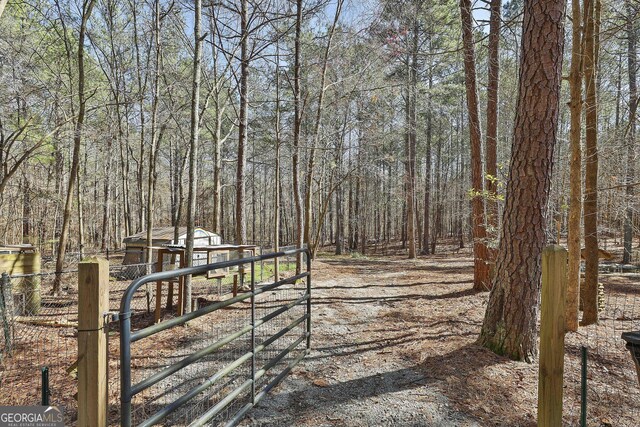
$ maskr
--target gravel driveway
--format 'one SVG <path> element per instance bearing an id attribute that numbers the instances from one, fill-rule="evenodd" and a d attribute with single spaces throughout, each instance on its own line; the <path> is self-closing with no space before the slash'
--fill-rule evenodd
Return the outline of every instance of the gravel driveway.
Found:
<path id="1" fill-rule="evenodd" d="M 478 421 L 456 410 L 440 387 L 434 387 L 430 378 L 406 350 L 415 344 L 419 344 L 419 336 L 411 325 L 417 315 L 416 308 L 411 302 L 424 293 L 434 295 L 433 305 L 441 303 L 436 295 L 453 291 L 464 295 L 469 286 L 465 279 L 457 283 L 435 286 L 428 283 L 415 283 L 415 276 L 406 272 L 406 261 L 373 261 L 347 258 L 338 259 L 328 258 L 314 264 L 312 353 L 250 413 L 242 425 L 247 426 L 479 426 Z M 428 299 L 422 308 L 426 312 L 438 313 Z"/>

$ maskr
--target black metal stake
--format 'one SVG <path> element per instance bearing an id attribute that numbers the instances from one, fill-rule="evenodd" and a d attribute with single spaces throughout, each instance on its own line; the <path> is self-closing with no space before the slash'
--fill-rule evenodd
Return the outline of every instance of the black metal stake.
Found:
<path id="1" fill-rule="evenodd" d="M 251 362 L 251 401 L 254 406 L 256 403 L 256 323 L 255 290 L 255 263 L 253 260 L 250 265 L 251 265 L 251 296 L 250 300 L 251 304 L 251 351 L 252 355 Z"/>
<path id="2" fill-rule="evenodd" d="M 42 406 L 49 406 L 50 389 L 49 388 L 49 371 L 48 367 L 41 368 L 41 373 L 42 397 L 41 395 Z"/>
<path id="3" fill-rule="evenodd" d="M 586 347 L 582 345 L 581 350 L 581 410 L 580 423 L 581 427 L 587 427 L 587 356 L 588 356 Z"/>
<path id="4" fill-rule="evenodd" d="M 311 259 L 310 252 L 306 252 L 306 264 L 308 276 L 306 277 L 307 291 L 308 298 L 306 308 L 307 319 L 306 330 L 307 335 L 306 340 L 306 348 L 308 353 L 311 348 L 311 310 L 312 306 L 311 299 Z"/>

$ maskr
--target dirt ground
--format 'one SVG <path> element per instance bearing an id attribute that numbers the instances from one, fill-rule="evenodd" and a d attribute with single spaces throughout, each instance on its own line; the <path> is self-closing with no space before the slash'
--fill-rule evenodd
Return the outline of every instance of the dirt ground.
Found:
<path id="1" fill-rule="evenodd" d="M 450 252 L 411 261 L 396 253 L 367 256 L 321 256 L 313 264 L 312 296 L 313 308 L 312 352 L 242 422 L 242 426 L 532 426 L 536 425 L 538 366 L 500 357 L 474 344 L 480 329 L 489 294 L 471 291 L 473 268 L 471 254 Z M 589 343 L 589 426 L 637 426 L 640 418 L 640 391 L 632 364 L 620 338 L 620 332 L 640 329 L 640 274 L 609 275 L 602 275 L 606 297 L 606 307 L 599 324 L 566 336 L 565 379 L 565 425 L 578 425 L 580 382 L 580 346 Z M 52 396 L 67 409 L 70 425 L 75 420 L 74 385 L 65 370 L 76 352 L 72 328 L 56 328 L 55 341 L 45 347 L 53 351 L 41 351 L 42 343 L 28 351 L 23 345 L 12 361 L 26 369 L 5 370 L 5 365 L 0 366 L 0 401 L 8 403 L 7 396 L 33 401 L 38 399 L 39 366 L 46 360 L 47 365 L 60 368 L 53 371 Z M 111 382 L 113 420 L 117 420 L 118 374 L 118 346 L 115 334 L 111 346 L 113 375 Z M 162 343 L 151 342 L 154 348 L 149 354 L 174 356 L 175 346 L 162 347 Z M 34 337 L 49 337 L 39 325 Z M 206 344 L 201 334 L 193 338 L 200 347 Z M 214 340 L 226 331 L 217 330 Z M 114 293 L 114 305 L 120 299 Z M 179 350 L 188 352 L 189 345 Z"/>
<path id="2" fill-rule="evenodd" d="M 467 254 L 449 254 L 410 261 L 397 256 L 359 258 L 325 256 L 314 262 L 312 351 L 307 359 L 249 414 L 243 425 L 260 426 L 536 426 L 538 366 L 500 357 L 474 344 L 481 326 L 488 294 L 472 292 L 472 258 Z M 640 409 L 635 373 L 623 343 L 601 340 L 594 343 L 601 346 L 589 361 L 589 426 L 634 426 Z M 574 376 L 565 380 L 565 425 L 578 425 L 579 407 L 579 342 L 597 337 L 588 331 L 567 338 L 566 372 Z M 636 293 L 637 278 L 603 278 L 611 307 L 622 281 Z M 607 319 L 620 320 L 608 311 L 602 314 L 601 334 L 607 334 Z M 624 327 L 636 327 L 638 318 L 633 315 L 634 324 Z M 611 334 L 619 341 L 619 330 Z M 624 399 L 625 389 L 632 389 Z"/>
<path id="3" fill-rule="evenodd" d="M 471 290 L 472 258 L 448 255 L 410 261 L 397 257 L 374 258 L 326 257 L 314 262 L 313 291 L 313 349 L 309 357 L 251 413 L 244 425 L 267 426 L 422 426 L 535 425 L 536 367 L 499 357 L 475 345 L 486 303 L 487 294 L 476 294 Z"/>

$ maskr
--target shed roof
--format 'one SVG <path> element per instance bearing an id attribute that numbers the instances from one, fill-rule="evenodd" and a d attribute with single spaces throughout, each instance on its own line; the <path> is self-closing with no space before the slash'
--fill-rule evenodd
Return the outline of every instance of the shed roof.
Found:
<path id="1" fill-rule="evenodd" d="M 5 245 L 1 245 L 0 243 L 0 253 L 6 254 L 9 253 L 15 253 L 34 252 L 37 250 L 36 249 L 33 245 L 29 244 Z"/>
<path id="2" fill-rule="evenodd" d="M 152 229 L 152 241 L 156 243 L 168 243 L 173 241 L 174 237 L 174 227 L 157 227 Z M 141 231 L 141 232 L 128 236 L 123 239 L 123 243 L 129 243 L 146 242 L 146 230 Z M 193 232 L 201 232 L 208 236 L 216 236 L 218 235 L 198 227 L 197 226 Z M 187 227 L 179 227 L 178 230 L 179 237 L 185 236 L 187 231 Z"/>

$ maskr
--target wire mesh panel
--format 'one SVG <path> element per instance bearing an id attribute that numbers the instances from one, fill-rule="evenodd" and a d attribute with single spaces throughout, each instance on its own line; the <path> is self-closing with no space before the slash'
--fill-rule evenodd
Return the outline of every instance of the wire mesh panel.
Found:
<path id="1" fill-rule="evenodd" d="M 0 405 L 35 405 L 42 402 L 41 368 L 47 367 L 49 371 L 49 404 L 63 407 L 67 424 L 74 424 L 77 417 L 77 376 L 78 336 L 77 332 L 78 312 L 78 270 L 68 270 L 58 274 L 46 273 L 10 276 L 4 274 L 0 284 L 2 297 L 0 301 Z M 133 279 L 154 271 L 155 266 L 146 264 L 111 266 L 109 287 L 110 311 L 117 313 L 122 295 Z M 119 348 L 117 323 L 111 322 L 109 332 L 109 411 L 111 425 L 119 425 Z M 142 292 L 132 305 L 132 309 L 151 318 L 155 295 L 150 287 L 148 292 Z M 60 286 L 54 288 L 57 275 Z"/>
<path id="2" fill-rule="evenodd" d="M 587 356 L 586 418 L 588 426 L 638 426 L 640 418 L 640 386 L 634 363 L 629 352 L 625 347 L 625 341 L 621 338 L 622 332 L 640 331 L 640 294 L 636 282 L 638 276 L 624 278 L 611 276 L 605 279 L 605 285 L 600 287 L 599 304 L 600 311 L 598 324 L 579 328 L 578 333 L 567 333 L 565 341 L 565 421 L 567 425 L 580 425 L 581 401 L 581 346 L 587 347 Z"/>
<path id="3" fill-rule="evenodd" d="M 42 396 L 41 381 L 41 368 L 49 367 L 50 395 L 50 403 L 65 407 L 66 422 L 74 421 L 77 405 L 74 396 L 77 392 L 76 378 L 78 304 L 77 303 L 77 271 L 68 271 L 59 274 L 60 287 L 58 292 L 53 293 L 54 274 L 42 274 L 13 276 L 3 275 L 1 282 L 3 296 L 0 302 L 0 322 L 2 326 L 0 345 L 0 402 L 4 405 L 36 405 L 41 403 Z"/>
<path id="4" fill-rule="evenodd" d="M 259 256 L 240 256 L 236 259 L 149 275 L 133 282 L 123 296 L 120 319 L 122 425 L 215 425 L 238 420 L 307 353 L 310 326 L 309 320 L 310 282 L 309 262 L 300 274 L 295 273 L 295 256 L 305 250 Z M 163 313 L 154 319 L 133 308 L 148 283 L 184 282 L 188 275 L 192 276 L 192 301 L 183 302 L 191 305 L 192 311 L 185 309 L 185 314 Z M 226 270 L 225 276 L 232 276 L 237 294 L 230 288 L 231 295 L 210 278 L 211 271 Z M 268 269 L 268 262 L 274 268 L 277 261 L 281 267 L 277 279 Z"/>

